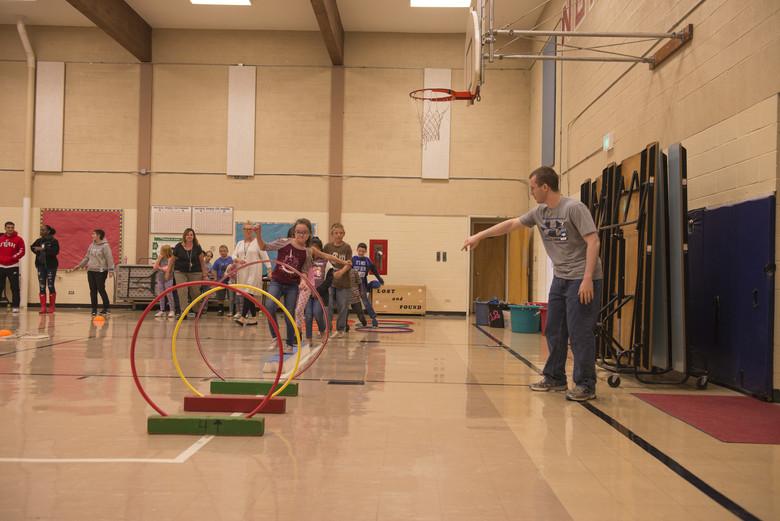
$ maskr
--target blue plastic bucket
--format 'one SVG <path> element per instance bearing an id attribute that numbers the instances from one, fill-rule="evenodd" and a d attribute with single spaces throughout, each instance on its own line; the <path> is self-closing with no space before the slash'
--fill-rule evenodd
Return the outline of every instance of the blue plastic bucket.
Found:
<path id="1" fill-rule="evenodd" d="M 521 333 L 538 333 L 540 330 L 540 306 L 526 305 L 510 305 L 511 315 L 511 328 L 512 332 Z"/>
<path id="2" fill-rule="evenodd" d="M 489 306 L 488 301 L 481 302 L 477 299 L 474 303 L 474 306 L 476 318 L 476 324 L 482 326 L 489 326 Z"/>

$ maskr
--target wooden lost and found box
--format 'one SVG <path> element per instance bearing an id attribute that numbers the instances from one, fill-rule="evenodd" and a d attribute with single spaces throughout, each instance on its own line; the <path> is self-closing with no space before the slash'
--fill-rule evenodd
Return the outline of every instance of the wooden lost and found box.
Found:
<path id="1" fill-rule="evenodd" d="M 423 285 L 385 285 L 372 291 L 372 301 L 375 311 L 380 314 L 397 314 L 424 315 L 426 312 L 426 287 Z"/>

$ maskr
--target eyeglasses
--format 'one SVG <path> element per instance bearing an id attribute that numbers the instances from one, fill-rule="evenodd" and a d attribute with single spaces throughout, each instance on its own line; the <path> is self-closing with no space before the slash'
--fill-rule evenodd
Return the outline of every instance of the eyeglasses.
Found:
<path id="1" fill-rule="evenodd" d="M 307 235 L 309 232 L 306 230 L 302 231 L 296 230 L 295 231 L 294 233 L 297 235 Z"/>

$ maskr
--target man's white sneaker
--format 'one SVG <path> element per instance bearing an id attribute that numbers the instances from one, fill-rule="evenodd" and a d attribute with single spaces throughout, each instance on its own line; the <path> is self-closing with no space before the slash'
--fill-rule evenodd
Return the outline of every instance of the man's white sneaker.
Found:
<path id="1" fill-rule="evenodd" d="M 268 346 L 267 349 L 267 350 L 271 351 L 275 351 L 278 350 L 278 341 L 275 337 Z"/>
<path id="2" fill-rule="evenodd" d="M 163 317 L 165 316 L 165 312 L 163 311 L 159 311 L 153 316 L 160 318 L 158 317 Z"/>
<path id="3" fill-rule="evenodd" d="M 174 311 L 169 311 L 168 313 L 168 317 L 171 318 L 175 318 L 175 314 Z"/>
<path id="4" fill-rule="evenodd" d="M 12 313 L 15 314 L 21 313 L 20 312 L 20 308 L 16 307 L 12 309 Z"/>
<path id="5" fill-rule="evenodd" d="M 247 325 L 257 325 L 258 322 L 257 321 L 256 317 L 249 316 L 244 319 L 244 324 Z"/>

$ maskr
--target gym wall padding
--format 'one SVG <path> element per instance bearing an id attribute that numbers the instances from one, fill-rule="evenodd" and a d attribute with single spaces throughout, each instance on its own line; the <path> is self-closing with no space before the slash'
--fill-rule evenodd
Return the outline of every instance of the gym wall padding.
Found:
<path id="1" fill-rule="evenodd" d="M 727 206 L 689 212 L 689 236 L 690 318 L 688 325 L 693 358 L 696 364 L 704 365 L 709 372 L 712 381 L 767 399 L 772 398 L 774 287 L 775 255 L 775 197 L 770 197 Z"/>

